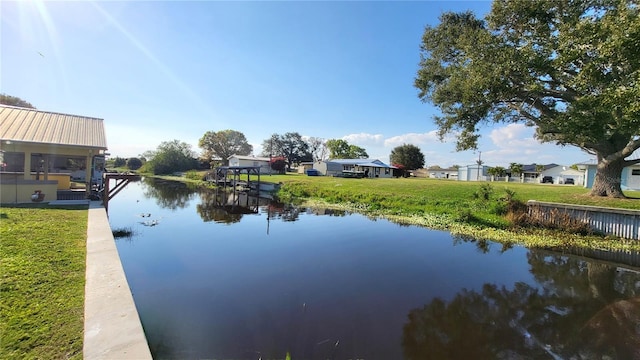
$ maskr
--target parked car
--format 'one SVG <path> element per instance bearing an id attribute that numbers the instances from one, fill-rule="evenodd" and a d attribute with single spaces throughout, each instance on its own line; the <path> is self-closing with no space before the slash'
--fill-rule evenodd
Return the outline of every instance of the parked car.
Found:
<path id="1" fill-rule="evenodd" d="M 307 176 L 319 176 L 321 175 L 319 171 L 316 169 L 308 169 L 305 171 Z"/>
<path id="2" fill-rule="evenodd" d="M 567 178 L 564 183 L 567 184 L 569 184 L 574 185 L 575 183 L 573 178 Z"/>
<path id="3" fill-rule="evenodd" d="M 550 176 L 544 176 L 542 179 L 542 183 L 553 183 L 553 178 Z"/>

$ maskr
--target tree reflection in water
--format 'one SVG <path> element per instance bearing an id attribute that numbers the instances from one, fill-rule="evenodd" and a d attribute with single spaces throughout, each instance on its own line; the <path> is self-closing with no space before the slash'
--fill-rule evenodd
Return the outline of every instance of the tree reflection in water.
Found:
<path id="1" fill-rule="evenodd" d="M 343 216 L 347 214 L 345 211 L 322 208 L 307 208 L 280 202 L 274 199 L 260 197 L 241 192 L 237 193 L 226 191 L 207 191 L 200 194 L 203 203 L 197 205 L 197 212 L 204 221 L 213 221 L 223 223 L 235 223 L 240 221 L 243 215 L 252 214 L 265 213 L 269 220 L 279 220 L 287 222 L 298 220 L 301 213 L 311 213 L 316 215 Z"/>
<path id="2" fill-rule="evenodd" d="M 200 195 L 202 203 L 197 205 L 197 211 L 204 222 L 212 221 L 229 224 L 239 222 L 244 214 L 258 214 L 260 206 L 265 206 L 269 203 L 268 199 L 250 195 L 243 192 L 226 191 L 217 189 L 213 191 L 203 191 Z"/>
<path id="3" fill-rule="evenodd" d="M 536 287 L 519 282 L 511 289 L 485 283 L 481 292 L 462 290 L 449 303 L 437 297 L 421 309 L 412 310 L 404 327 L 402 345 L 406 359 L 560 359 L 564 358 L 579 359 L 609 358 L 614 359 L 640 359 L 640 288 L 636 282 L 637 274 L 605 263 L 585 262 L 579 259 L 533 250 L 527 255 L 531 271 L 540 286 Z"/>
<path id="4" fill-rule="evenodd" d="M 143 178 L 142 181 L 143 185 L 142 189 L 143 195 L 147 198 L 155 199 L 158 206 L 162 208 L 173 209 L 171 210 L 186 208 L 191 200 L 197 196 L 198 190 L 194 185 L 174 181 L 170 181 L 151 178 Z"/>
<path id="5" fill-rule="evenodd" d="M 196 206 L 198 213 L 204 222 L 212 221 L 229 224 L 240 222 L 243 215 L 265 212 L 270 219 L 278 219 L 284 221 L 297 221 L 301 213 L 309 212 L 317 215 L 340 216 L 346 216 L 348 212 L 341 210 L 312 207 L 307 208 L 289 204 L 282 203 L 274 199 L 249 194 L 245 192 L 235 192 L 217 188 L 213 189 L 202 188 L 191 184 L 152 178 L 143 178 L 143 193 L 146 198 L 154 198 L 159 207 L 175 210 L 181 208 L 186 208 L 191 200 L 200 197 L 201 203 Z"/>

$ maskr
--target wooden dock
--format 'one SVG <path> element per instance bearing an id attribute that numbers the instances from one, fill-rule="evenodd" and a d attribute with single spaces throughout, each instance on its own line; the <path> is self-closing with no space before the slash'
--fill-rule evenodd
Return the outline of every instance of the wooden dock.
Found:
<path id="1" fill-rule="evenodd" d="M 231 188 L 235 191 L 249 191 L 254 189 L 260 191 L 261 182 L 260 179 L 260 167 L 252 166 L 222 166 L 215 168 L 214 172 L 207 177 L 207 181 L 214 182 L 218 186 Z M 251 181 L 252 176 L 258 180 Z M 242 178 L 244 174 L 246 176 L 246 180 Z"/>
<path id="2" fill-rule="evenodd" d="M 104 187 L 101 192 L 102 194 L 102 198 L 105 209 L 108 213 L 108 204 L 109 200 L 119 193 L 122 189 L 132 181 L 139 181 L 141 178 L 141 176 L 136 174 L 120 173 L 106 173 L 103 175 L 104 181 L 103 180 Z M 115 180 L 115 186 L 111 187 L 111 180 Z"/>

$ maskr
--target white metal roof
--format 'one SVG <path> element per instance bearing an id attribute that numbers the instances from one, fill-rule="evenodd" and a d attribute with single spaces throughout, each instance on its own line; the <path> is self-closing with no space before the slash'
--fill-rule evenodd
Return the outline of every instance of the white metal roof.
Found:
<path id="1" fill-rule="evenodd" d="M 395 168 L 397 167 L 388 165 L 377 159 L 330 159 L 325 162 L 330 162 L 345 165 L 355 165 L 365 167 L 370 167 L 391 168 Z"/>
<path id="2" fill-rule="evenodd" d="M 0 105 L 0 139 L 24 142 L 77 146 L 103 149 L 107 149 L 106 137 L 103 119 L 44 111 L 33 109 L 4 105 Z"/>
<path id="3" fill-rule="evenodd" d="M 248 155 L 234 155 L 236 154 L 229 156 L 229 158 L 227 159 L 236 158 L 242 160 L 247 160 L 266 161 L 270 161 L 270 158 L 266 157 L 259 157 Z"/>

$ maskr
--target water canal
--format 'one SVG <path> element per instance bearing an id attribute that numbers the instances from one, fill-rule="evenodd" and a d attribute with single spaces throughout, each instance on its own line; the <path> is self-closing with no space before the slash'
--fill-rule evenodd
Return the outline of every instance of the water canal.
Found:
<path id="1" fill-rule="evenodd" d="M 228 200 L 213 192 L 190 189 L 185 184 L 147 180 L 129 185 L 109 203 L 109 216 L 112 229 L 130 228 L 134 235 L 115 240 L 154 358 L 163 359 L 283 359 L 289 354 L 291 359 L 582 359 L 601 358 L 640 359 L 640 273 L 637 268 L 555 253 L 456 238 L 447 233 L 331 210 L 300 208 L 246 198 L 247 208 L 221 209 L 220 203 Z"/>

